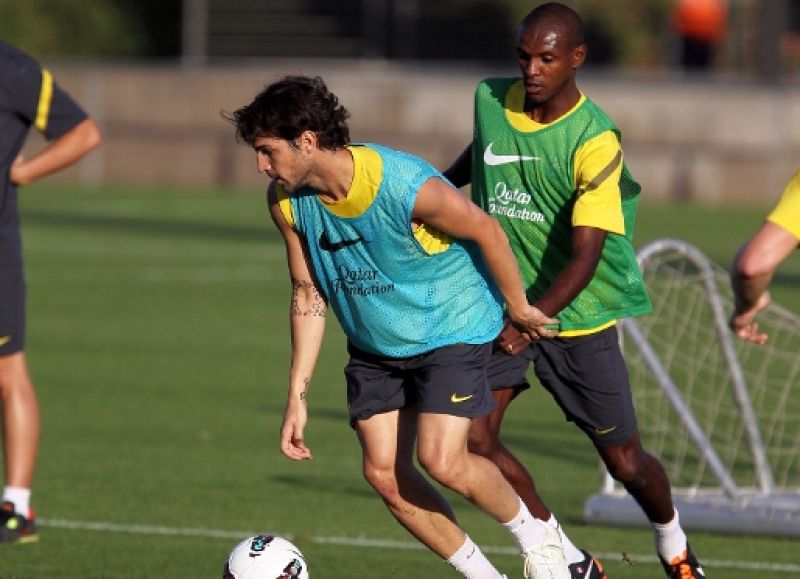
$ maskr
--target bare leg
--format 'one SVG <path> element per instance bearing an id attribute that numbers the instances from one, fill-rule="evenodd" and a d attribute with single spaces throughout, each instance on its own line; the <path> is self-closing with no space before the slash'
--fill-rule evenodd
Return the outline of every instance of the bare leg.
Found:
<path id="1" fill-rule="evenodd" d="M 501 523 L 509 522 L 520 512 L 520 499 L 495 465 L 484 457 L 470 453 L 467 449 L 467 437 L 470 424 L 470 419 L 443 414 L 421 413 L 419 417 L 418 436 L 418 457 L 421 465 L 435 480 L 466 498 Z"/>
<path id="2" fill-rule="evenodd" d="M 537 493 L 534 481 L 530 473 L 522 464 L 503 444 L 500 439 L 500 431 L 505 412 L 514 396 L 514 388 L 492 391 L 497 406 L 495 410 L 487 416 L 473 419 L 469 432 L 468 447 L 471 452 L 484 457 L 493 462 L 536 518 L 546 521 L 550 518 L 551 512 L 543 502 Z"/>
<path id="3" fill-rule="evenodd" d="M 469 451 L 485 457 L 497 465 L 503 475 L 526 505 L 533 516 L 542 521 L 551 522 L 552 513 L 539 496 L 532 476 L 524 466 L 501 442 L 500 433 L 502 423 L 506 410 L 514 397 L 514 388 L 509 388 L 492 391 L 497 407 L 490 415 L 473 420 L 469 433 Z M 575 563 L 584 560 L 585 554 L 577 548 L 559 525 L 558 529 L 568 563 Z"/>
<path id="4" fill-rule="evenodd" d="M 357 423 L 357 429 L 363 452 L 364 476 L 381 497 L 392 515 L 414 536 L 434 552 L 444 559 L 451 557 L 465 541 L 465 534 L 458 526 L 452 509 L 443 497 L 415 467 L 413 461 L 414 442 L 416 435 L 416 413 L 402 410 L 377 415 Z"/>
<path id="5" fill-rule="evenodd" d="M 641 445 L 640 436 L 637 432 L 625 442 L 619 445 L 607 446 L 595 445 L 612 478 L 619 481 L 640 506 L 650 521 L 654 523 L 665 524 L 674 518 L 674 509 L 669 481 L 661 463 L 654 457 L 646 453 Z"/>
<path id="6" fill-rule="evenodd" d="M 421 413 L 419 418 L 418 437 L 418 459 L 423 468 L 437 481 L 461 495 L 502 524 L 511 532 L 524 556 L 526 577 L 552 577 L 556 579 L 569 579 L 570 573 L 566 563 L 562 540 L 557 530 L 532 516 L 510 484 L 492 461 L 466 450 L 470 419 L 443 414 Z"/>
<path id="7" fill-rule="evenodd" d="M 23 351 L 6 356 L 0 356 L 0 401 L 2 405 L 5 485 L 30 488 L 33 478 L 40 431 L 40 421 L 39 408 L 33 385 L 28 370 L 25 356 Z"/>

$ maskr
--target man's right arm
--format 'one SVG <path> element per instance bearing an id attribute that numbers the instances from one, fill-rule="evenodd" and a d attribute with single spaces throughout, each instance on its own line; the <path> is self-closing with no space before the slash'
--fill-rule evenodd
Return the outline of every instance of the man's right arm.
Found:
<path id="1" fill-rule="evenodd" d="M 302 237 L 288 222 L 281 208 L 277 187 L 273 181 L 268 190 L 268 204 L 271 217 L 284 238 L 292 287 L 290 307 L 290 321 L 292 350 L 289 377 L 289 388 L 281 431 L 281 450 L 288 457 L 294 460 L 312 459 L 312 455 L 304 440 L 304 431 L 307 420 L 307 393 L 323 340 L 327 305 L 309 268 L 307 254 Z"/>
<path id="2" fill-rule="evenodd" d="M 767 334 L 759 331 L 755 319 L 758 314 L 769 306 L 770 300 L 768 288 L 775 271 L 782 261 L 798 247 L 798 239 L 786 229 L 769 221 L 765 221 L 754 236 L 737 252 L 731 272 L 731 283 L 734 294 L 734 311 L 730 321 L 731 328 L 738 337 L 761 345 L 767 340 Z"/>
<path id="3" fill-rule="evenodd" d="M 446 178 L 456 187 L 459 188 L 471 183 L 472 147 L 472 142 L 466 148 L 456 159 L 443 173 Z"/>

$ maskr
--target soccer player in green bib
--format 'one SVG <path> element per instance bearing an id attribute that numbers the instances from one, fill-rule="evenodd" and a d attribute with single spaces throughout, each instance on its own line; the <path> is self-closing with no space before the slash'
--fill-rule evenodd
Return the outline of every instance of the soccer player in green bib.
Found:
<path id="1" fill-rule="evenodd" d="M 657 551 L 668 578 L 704 578 L 703 570 L 689 547 L 672 501 L 669 483 L 661 463 L 642 448 L 626 369 L 618 341 L 616 322 L 621 318 L 646 314 L 652 309 L 631 242 L 640 187 L 628 171 L 623 156 L 620 131 L 606 114 L 577 88 L 576 75 L 587 54 L 581 19 L 573 10 L 560 3 L 546 3 L 537 7 L 520 22 L 516 47 L 522 78 L 489 78 L 479 84 L 475 94 L 474 140 L 444 174 L 458 187 L 471 183 L 473 200 L 502 224 L 516 256 L 530 302 L 544 313 L 559 320 L 560 332 L 557 339 L 523 335 L 508 323 L 498 339 L 488 372 L 497 408 L 487 416 L 474 419 L 470 431 L 470 449 L 494 461 L 535 516 L 558 530 L 572 577 L 601 579 L 606 576 L 597 560 L 571 543 L 537 493 L 531 475 L 498 439 L 506 407 L 519 392 L 529 387 L 525 376 L 531 361 L 538 379 L 553 396 L 567 418 L 587 434 L 613 477 L 621 483 L 639 504 L 654 528 Z"/>

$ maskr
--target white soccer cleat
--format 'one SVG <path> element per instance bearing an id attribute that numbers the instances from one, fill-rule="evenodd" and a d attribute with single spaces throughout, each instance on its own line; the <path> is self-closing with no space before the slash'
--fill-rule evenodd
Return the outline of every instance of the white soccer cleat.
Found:
<path id="1" fill-rule="evenodd" d="M 524 579 L 571 579 L 571 573 L 567 564 L 560 535 L 557 529 L 547 525 L 546 535 L 543 542 L 528 549 L 524 554 Z"/>

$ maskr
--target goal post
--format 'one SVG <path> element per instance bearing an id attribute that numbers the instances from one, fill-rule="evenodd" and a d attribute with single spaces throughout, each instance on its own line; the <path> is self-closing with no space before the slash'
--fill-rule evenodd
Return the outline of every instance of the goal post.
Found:
<path id="1" fill-rule="evenodd" d="M 674 501 L 681 514 L 682 525 L 689 529 L 728 533 L 757 534 L 800 537 L 800 318 L 775 303 L 759 315 L 759 327 L 771 336 L 763 347 L 734 338 L 727 324 L 733 305 L 728 273 L 693 246 L 681 240 L 660 239 L 639 249 L 638 258 L 655 309 L 651 315 L 620 321 L 621 335 L 643 447 L 660 459 L 672 484 Z M 584 505 L 584 518 L 590 522 L 625 525 L 645 525 L 648 521 L 634 500 L 605 472 L 602 489 Z"/>

